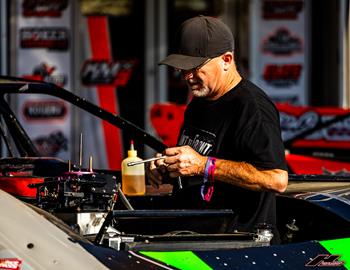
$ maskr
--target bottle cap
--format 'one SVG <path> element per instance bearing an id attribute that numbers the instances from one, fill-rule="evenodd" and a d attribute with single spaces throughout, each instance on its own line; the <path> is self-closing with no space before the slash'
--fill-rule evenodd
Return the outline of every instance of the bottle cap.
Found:
<path id="1" fill-rule="evenodd" d="M 135 157 L 137 156 L 137 152 L 138 151 L 134 150 L 134 143 L 132 139 L 130 145 L 130 150 L 128 150 L 128 157 Z"/>

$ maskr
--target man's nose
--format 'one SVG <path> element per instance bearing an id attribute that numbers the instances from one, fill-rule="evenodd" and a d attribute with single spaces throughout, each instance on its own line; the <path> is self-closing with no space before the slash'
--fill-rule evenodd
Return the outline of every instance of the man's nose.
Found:
<path id="1" fill-rule="evenodd" d="M 193 78 L 193 71 L 191 70 L 187 70 L 189 71 L 182 71 L 182 75 L 185 80 L 189 80 L 189 79 Z"/>

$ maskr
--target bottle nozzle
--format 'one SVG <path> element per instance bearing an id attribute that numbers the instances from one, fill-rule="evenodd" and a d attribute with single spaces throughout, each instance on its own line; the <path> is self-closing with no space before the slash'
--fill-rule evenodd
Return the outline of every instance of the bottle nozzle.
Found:
<path id="1" fill-rule="evenodd" d="M 130 142 L 130 150 L 128 150 L 128 156 L 131 157 L 135 157 L 137 156 L 137 152 L 134 148 L 134 142 L 132 139 Z"/>

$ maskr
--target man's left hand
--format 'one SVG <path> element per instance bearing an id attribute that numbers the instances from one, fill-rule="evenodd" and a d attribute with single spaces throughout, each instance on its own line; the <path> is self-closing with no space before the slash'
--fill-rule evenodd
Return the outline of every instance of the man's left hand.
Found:
<path id="1" fill-rule="evenodd" d="M 187 176 L 203 175 L 204 173 L 205 165 L 208 157 L 203 156 L 198 153 L 192 148 L 186 145 L 186 146 L 168 148 L 163 152 L 167 156 L 164 160 L 164 162 L 167 166 L 167 168 L 170 177 Z"/>

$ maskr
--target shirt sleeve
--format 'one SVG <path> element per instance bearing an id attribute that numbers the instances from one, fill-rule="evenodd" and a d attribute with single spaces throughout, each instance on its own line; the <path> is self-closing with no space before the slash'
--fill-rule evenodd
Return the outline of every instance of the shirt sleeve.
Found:
<path id="1" fill-rule="evenodd" d="M 244 149 L 244 160 L 259 168 L 266 169 L 280 169 L 287 170 L 285 158 L 284 147 L 283 142 L 281 138 L 280 129 L 278 125 L 274 122 L 270 123 L 266 121 L 252 121 L 254 122 L 241 133 L 241 141 L 242 149 Z"/>

